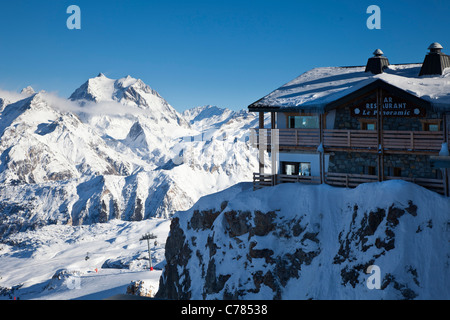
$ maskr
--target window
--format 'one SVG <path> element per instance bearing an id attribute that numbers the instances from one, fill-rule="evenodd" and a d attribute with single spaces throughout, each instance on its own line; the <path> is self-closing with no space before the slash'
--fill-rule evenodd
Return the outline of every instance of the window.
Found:
<path id="1" fill-rule="evenodd" d="M 430 131 L 439 131 L 439 125 L 437 124 L 427 124 L 427 129 L 425 130 Z"/>
<path id="2" fill-rule="evenodd" d="M 311 175 L 311 163 L 309 162 L 282 162 L 282 174 L 289 175 L 312 176 Z"/>
<path id="3" fill-rule="evenodd" d="M 376 167 L 374 166 L 363 166 L 362 171 L 363 174 L 368 175 L 377 175 L 376 171 Z"/>
<path id="4" fill-rule="evenodd" d="M 376 120 L 372 120 L 360 119 L 359 122 L 360 122 L 360 126 L 361 130 L 376 130 Z"/>
<path id="5" fill-rule="evenodd" d="M 401 177 L 401 168 L 395 167 L 386 167 L 385 170 L 385 174 L 386 176 L 397 177 Z"/>
<path id="6" fill-rule="evenodd" d="M 282 174 L 289 175 L 295 175 L 297 171 L 297 167 L 296 163 L 286 162 L 281 162 L 281 168 Z"/>
<path id="7" fill-rule="evenodd" d="M 319 118 L 316 116 L 289 116 L 288 119 L 288 128 L 312 129 L 320 128 L 319 127 Z"/>
<path id="8" fill-rule="evenodd" d="M 432 170 L 432 172 L 434 176 L 435 180 L 436 179 L 442 180 L 443 178 L 442 170 L 440 169 L 434 169 L 436 170 Z"/>
<path id="9" fill-rule="evenodd" d="M 441 130 L 440 126 L 441 122 L 441 119 L 429 119 L 425 120 L 421 120 L 422 124 L 422 127 L 423 131 L 439 131 Z"/>
<path id="10" fill-rule="evenodd" d="M 299 175 L 306 176 L 311 176 L 311 163 L 307 162 L 301 162 L 299 168 Z"/>
<path id="11" fill-rule="evenodd" d="M 285 167 L 285 174 L 288 175 L 296 175 L 296 165 L 292 164 L 286 164 Z"/>

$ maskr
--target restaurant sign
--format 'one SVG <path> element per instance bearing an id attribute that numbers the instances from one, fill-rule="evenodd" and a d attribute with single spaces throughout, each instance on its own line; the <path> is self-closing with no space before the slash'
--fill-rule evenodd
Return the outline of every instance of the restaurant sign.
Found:
<path id="1" fill-rule="evenodd" d="M 405 101 L 401 101 L 395 98 L 391 97 L 384 97 L 383 100 L 382 113 L 384 117 L 424 117 L 427 111 L 422 107 L 415 105 L 413 105 L 409 102 Z M 378 111 L 376 102 L 368 102 L 356 105 L 351 108 L 351 115 L 355 117 L 376 117 Z"/>

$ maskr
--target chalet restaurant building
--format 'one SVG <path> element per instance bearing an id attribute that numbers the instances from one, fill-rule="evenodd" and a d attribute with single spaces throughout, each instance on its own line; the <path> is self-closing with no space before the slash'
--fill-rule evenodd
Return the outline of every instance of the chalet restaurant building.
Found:
<path id="1" fill-rule="evenodd" d="M 250 105 L 249 111 L 259 113 L 259 128 L 252 130 L 251 138 L 253 145 L 259 149 L 260 169 L 253 176 L 254 188 L 288 182 L 325 183 L 337 186 L 354 187 L 361 183 L 399 179 L 406 180 L 445 195 L 449 196 L 449 153 L 448 142 L 450 138 L 450 57 L 442 52 L 442 46 L 438 43 L 432 43 L 421 64 L 391 64 L 378 48 L 364 66 L 315 68 L 303 74 Z M 264 158 L 267 151 L 271 156 L 271 170 L 265 169 L 267 162 Z M 270 114 L 270 126 L 263 127 L 266 113 Z"/>

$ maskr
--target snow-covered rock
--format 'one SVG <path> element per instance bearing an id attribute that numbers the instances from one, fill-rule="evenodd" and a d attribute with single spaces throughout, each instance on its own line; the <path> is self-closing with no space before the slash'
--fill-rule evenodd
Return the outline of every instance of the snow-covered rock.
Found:
<path id="1" fill-rule="evenodd" d="M 157 291 L 157 287 L 155 287 L 152 281 L 138 280 L 136 281 L 132 281 L 130 285 L 127 288 L 127 294 L 136 296 L 145 297 L 154 297 Z"/>
<path id="2" fill-rule="evenodd" d="M 170 233 L 166 243 L 166 266 L 161 277 L 157 297 L 167 299 L 444 299 L 450 299 L 449 278 L 449 217 L 450 199 L 405 181 L 389 181 L 380 183 L 363 184 L 354 189 L 337 188 L 326 185 L 285 184 L 253 191 L 251 184 L 242 183 L 221 192 L 201 198 L 190 210 L 178 213 L 172 220 Z"/>

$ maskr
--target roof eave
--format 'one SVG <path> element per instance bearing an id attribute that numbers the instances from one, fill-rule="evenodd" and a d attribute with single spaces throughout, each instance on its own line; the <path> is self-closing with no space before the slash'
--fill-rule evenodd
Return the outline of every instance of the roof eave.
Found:
<path id="1" fill-rule="evenodd" d="M 259 106 L 254 106 L 250 105 L 249 107 L 248 105 L 249 112 L 297 112 L 301 111 L 306 112 L 312 112 L 323 113 L 324 111 L 324 106 L 322 105 L 311 105 L 289 106 L 267 106 L 263 105 Z"/>

